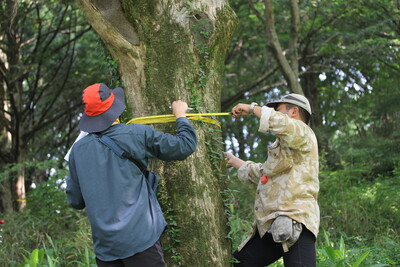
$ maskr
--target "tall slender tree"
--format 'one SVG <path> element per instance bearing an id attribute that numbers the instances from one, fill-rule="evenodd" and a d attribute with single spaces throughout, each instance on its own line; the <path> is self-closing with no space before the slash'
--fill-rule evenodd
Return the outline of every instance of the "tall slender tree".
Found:
<path id="1" fill-rule="evenodd" d="M 77 56 L 82 52 L 82 48 L 76 46 L 77 42 L 82 36 L 90 31 L 90 27 L 84 19 L 76 5 L 67 2 L 61 4 L 57 1 L 17 1 L 5 0 L 0 3 L 0 143 L 0 212 L 15 210 L 19 210 L 26 205 L 25 198 L 26 192 L 34 179 L 28 175 L 26 164 L 60 157 L 63 147 L 58 147 L 60 140 L 70 135 L 77 116 L 80 99 L 76 97 L 77 90 L 81 91 L 79 68 L 75 67 L 76 63 L 82 63 L 83 59 L 77 60 Z M 53 144 L 47 147 L 42 144 Z"/>

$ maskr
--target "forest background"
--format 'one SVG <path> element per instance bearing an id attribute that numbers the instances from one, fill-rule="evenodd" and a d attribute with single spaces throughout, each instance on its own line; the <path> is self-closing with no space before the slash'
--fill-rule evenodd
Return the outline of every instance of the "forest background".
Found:
<path id="1" fill-rule="evenodd" d="M 311 125 L 317 136 L 320 148 L 320 188 L 321 225 L 317 245 L 319 266 L 398 266 L 400 262 L 400 133 L 400 112 L 398 108 L 400 101 L 400 2 L 387 0 L 377 1 L 324 1 L 309 0 L 299 2 L 299 28 L 295 55 L 298 59 L 297 73 L 303 92 L 310 100 L 315 113 Z M 0 158 L 0 266 L 30 265 L 35 266 L 89 266 L 94 264 L 89 224 L 83 212 L 73 210 L 67 206 L 63 189 L 68 164 L 62 159 L 78 134 L 77 123 L 82 110 L 81 92 L 87 85 L 103 81 L 111 87 L 122 86 L 116 62 L 87 22 L 75 1 L 51 1 L 2 1 L 0 5 L 0 92 L 1 106 L 0 127 L 1 135 Z M 227 53 L 222 77 L 221 110 L 228 113 L 234 104 L 256 102 L 261 105 L 293 91 L 272 50 L 264 16 L 267 1 L 231 0 L 229 4 L 237 16 L 238 24 Z M 274 140 L 274 136 L 258 134 L 258 121 L 250 116 L 237 121 L 225 116 L 221 119 L 224 151 L 231 151 L 244 160 L 264 161 L 268 145 Z M 230 230 L 228 236 L 234 250 L 251 229 L 255 187 L 238 182 L 234 170 L 226 170 L 225 185 L 225 204 Z M 275 1 L 274 5 L 275 27 L 285 56 L 292 56 L 291 43 L 293 16 L 288 1 Z M 15 184 L 22 179 L 26 192 L 25 198 L 17 198 Z M 135 115 L 124 114 L 125 121 Z"/>

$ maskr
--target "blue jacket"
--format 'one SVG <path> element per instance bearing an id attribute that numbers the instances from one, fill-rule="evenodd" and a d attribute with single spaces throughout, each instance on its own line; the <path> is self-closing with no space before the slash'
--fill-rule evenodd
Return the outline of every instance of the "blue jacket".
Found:
<path id="1" fill-rule="evenodd" d="M 91 225 L 95 253 L 100 260 L 110 261 L 129 257 L 150 247 L 159 239 L 166 225 L 152 187 L 137 166 L 127 159 L 121 159 L 105 145 L 99 142 L 95 134 L 89 134 L 74 144 L 69 159 L 69 176 L 67 180 L 67 198 L 70 205 L 77 209 L 86 209 Z M 177 118 L 177 124 L 178 130 L 176 135 L 159 132 L 149 126 L 136 124 L 129 125 L 117 124 L 110 127 L 101 133 L 108 136 L 122 148 L 146 166 L 149 158 L 156 158 L 167 161 L 172 160 L 183 160 L 195 151 L 197 144 L 195 130 L 187 118 Z"/>

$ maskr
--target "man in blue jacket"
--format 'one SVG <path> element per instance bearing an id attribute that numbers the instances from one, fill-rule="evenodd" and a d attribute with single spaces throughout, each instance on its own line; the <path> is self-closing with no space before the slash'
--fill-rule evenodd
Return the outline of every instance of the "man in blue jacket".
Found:
<path id="1" fill-rule="evenodd" d="M 69 176 L 67 180 L 67 199 L 72 208 L 81 209 L 85 207 L 91 224 L 94 249 L 98 266 L 165 266 L 162 250 L 159 239 L 166 225 L 165 221 L 155 195 L 154 187 L 135 163 L 126 158 L 121 158 L 109 148 L 99 141 L 99 136 L 106 135 L 141 164 L 147 167 L 148 159 L 155 158 L 167 161 L 172 160 L 184 160 L 195 151 L 197 144 L 196 134 L 194 128 L 186 117 L 187 103 L 179 100 L 172 103 L 172 111 L 176 118 L 177 128 L 176 135 L 159 132 L 149 126 L 136 124 L 126 125 L 118 123 L 117 119 L 125 109 L 123 88 L 117 88 L 110 90 L 103 82 L 89 86 L 84 90 L 83 97 L 85 108 L 83 116 L 79 124 L 79 129 L 89 134 L 78 141 L 73 145 L 69 158 Z"/>

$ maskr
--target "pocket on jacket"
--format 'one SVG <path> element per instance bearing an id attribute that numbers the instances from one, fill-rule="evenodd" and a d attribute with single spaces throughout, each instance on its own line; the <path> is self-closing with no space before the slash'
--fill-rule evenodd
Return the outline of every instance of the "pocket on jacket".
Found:
<path id="1" fill-rule="evenodd" d="M 293 158 L 291 154 L 291 152 L 289 148 L 283 148 L 280 143 L 279 141 L 275 141 L 269 148 L 267 161 L 262 165 L 263 171 L 263 173 L 267 175 L 268 176 L 272 176 L 283 173 L 288 172 L 293 166 Z"/>

